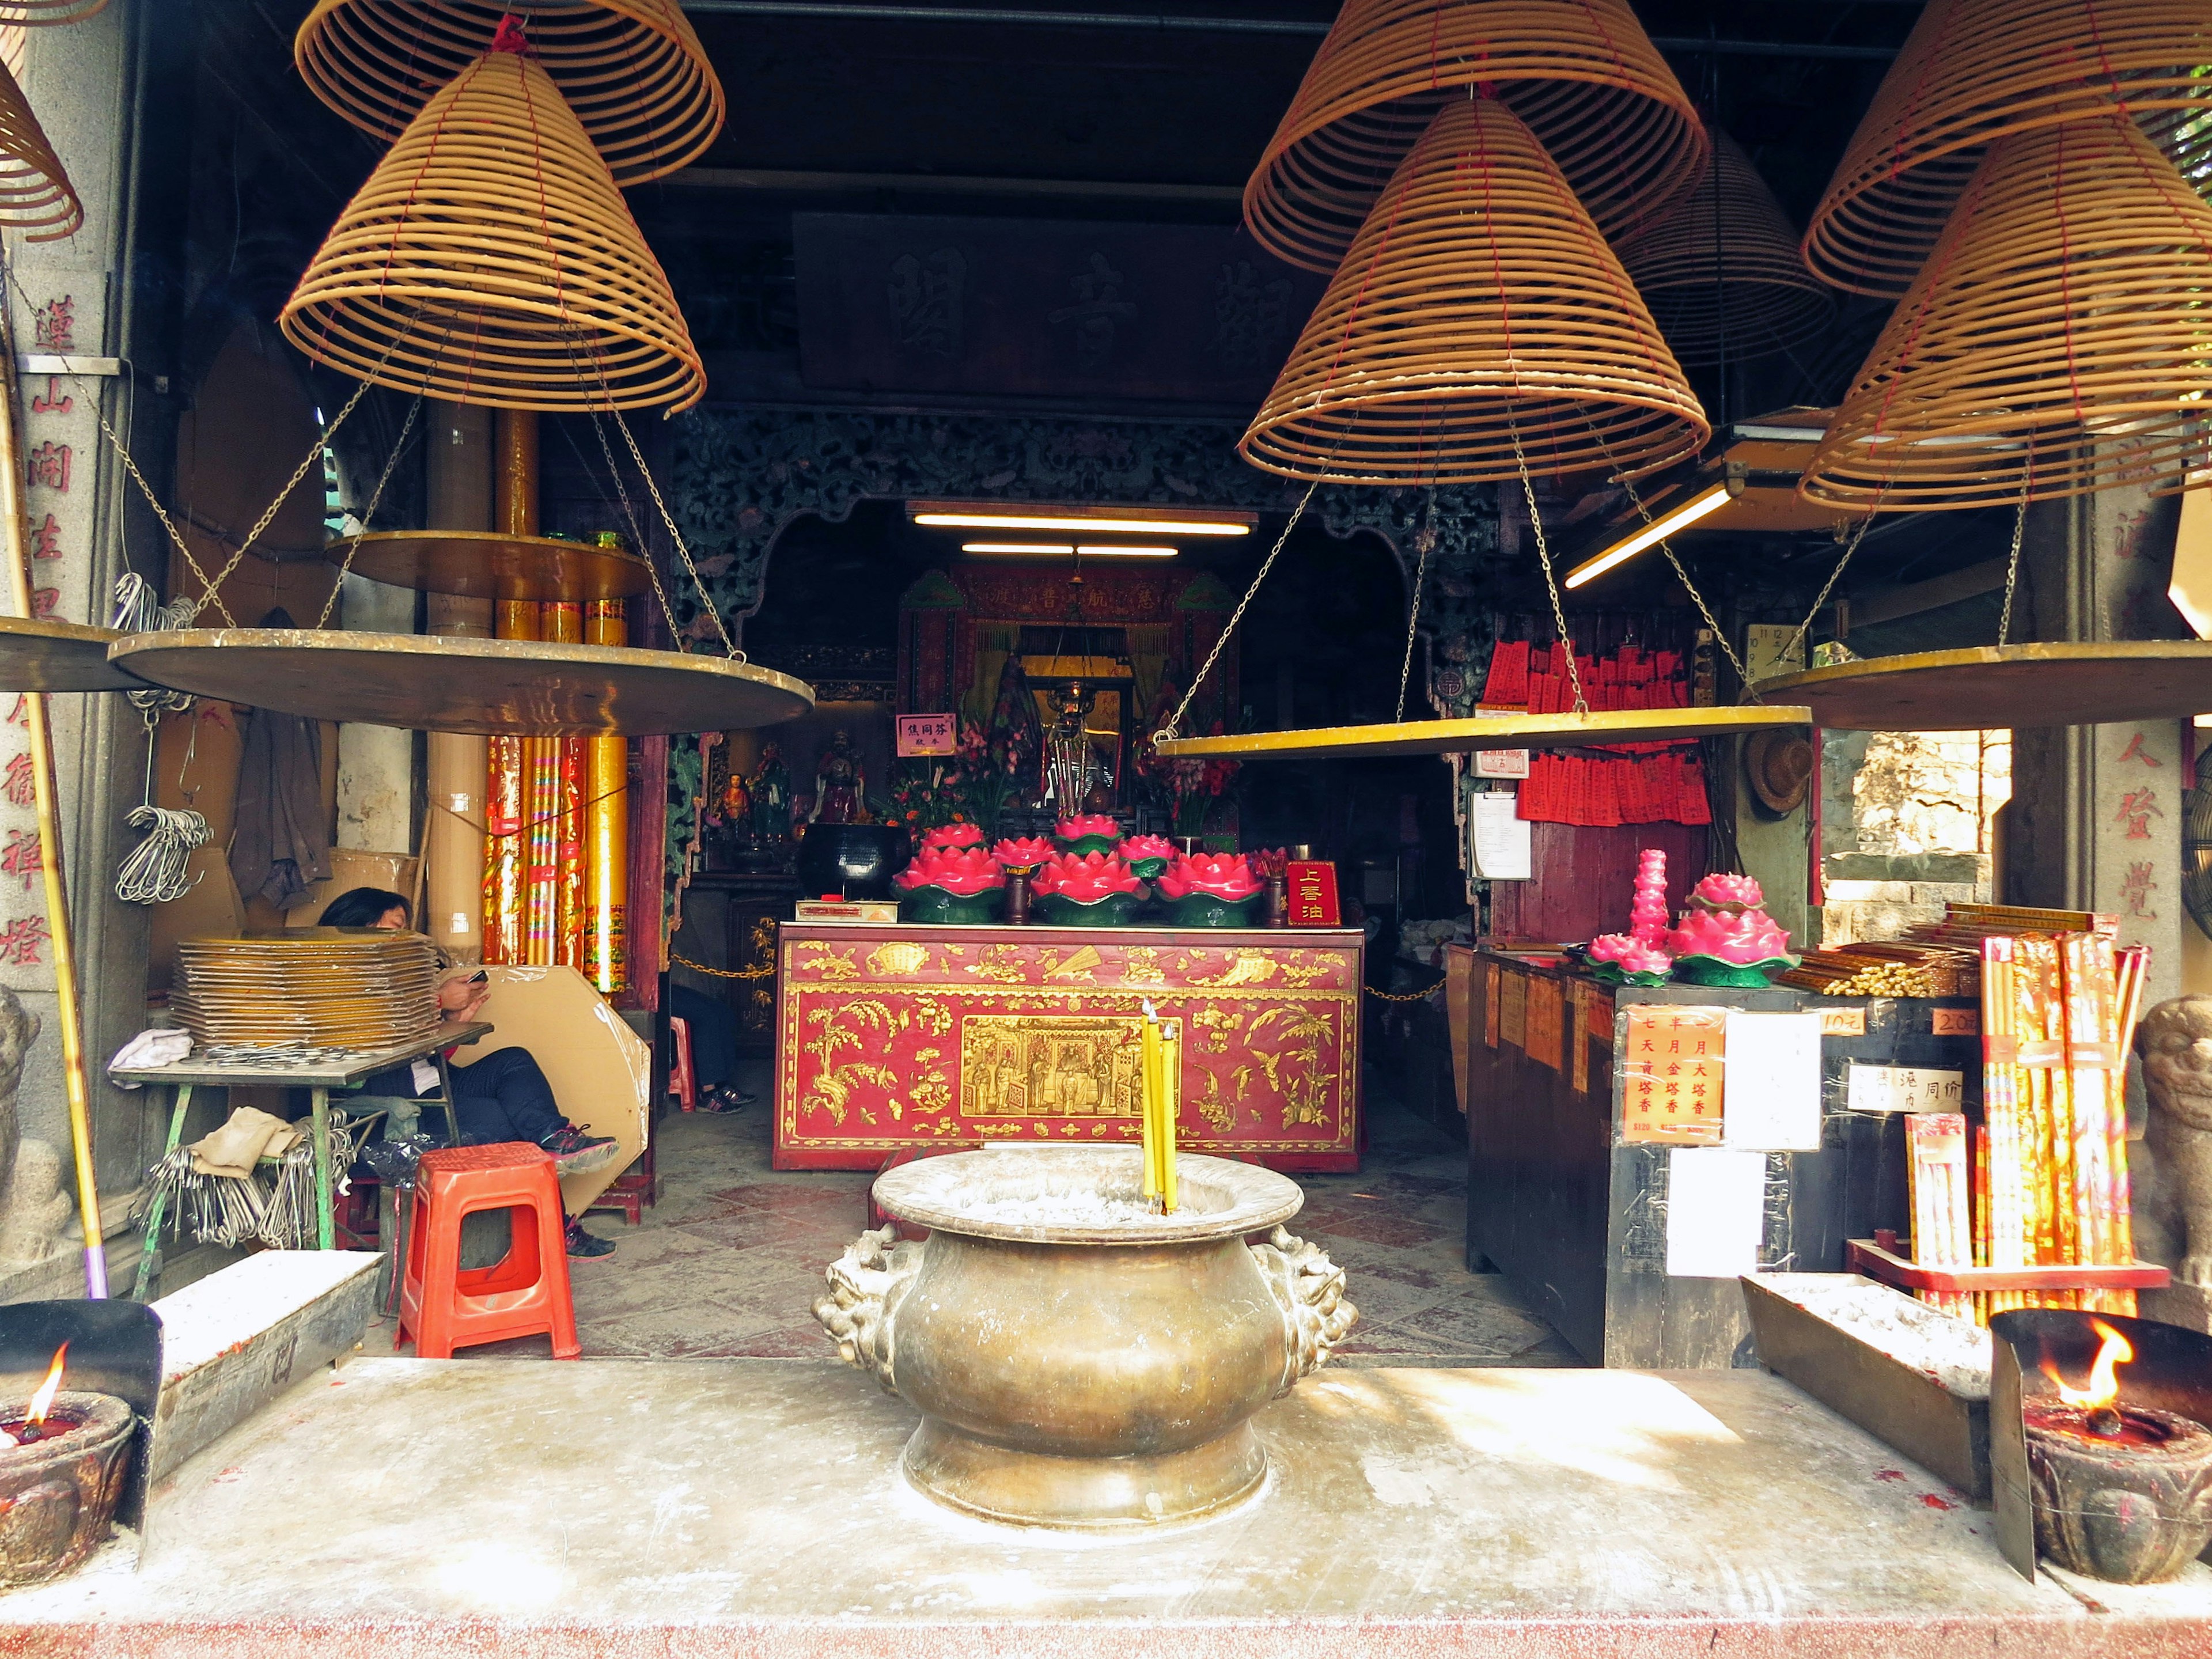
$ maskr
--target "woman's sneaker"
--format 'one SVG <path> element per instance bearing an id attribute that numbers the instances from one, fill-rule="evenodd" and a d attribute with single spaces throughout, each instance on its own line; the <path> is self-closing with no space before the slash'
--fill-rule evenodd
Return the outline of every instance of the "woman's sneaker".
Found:
<path id="1" fill-rule="evenodd" d="M 567 1218 L 565 1232 L 566 1253 L 569 1258 L 591 1258 L 602 1257 L 613 1253 L 617 1247 L 613 1241 L 590 1233 L 582 1227 L 579 1219 L 574 1216 Z"/>
<path id="2" fill-rule="evenodd" d="M 611 1137 L 592 1137 L 573 1124 L 566 1124 L 538 1143 L 553 1158 L 560 1176 L 590 1174 L 607 1167 L 620 1156 L 620 1147 Z"/>

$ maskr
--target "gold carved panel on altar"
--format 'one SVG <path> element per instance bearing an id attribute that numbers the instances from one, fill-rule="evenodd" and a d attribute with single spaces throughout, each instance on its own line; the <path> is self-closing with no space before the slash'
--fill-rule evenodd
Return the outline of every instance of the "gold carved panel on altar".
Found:
<path id="1" fill-rule="evenodd" d="M 961 1021 L 961 1110 L 964 1116 L 981 1118 L 1054 1118 L 1136 1117 L 1139 1110 L 1139 1061 L 1142 1018 L 1108 1016 L 1047 1017 L 1013 1015 L 969 1015 Z"/>

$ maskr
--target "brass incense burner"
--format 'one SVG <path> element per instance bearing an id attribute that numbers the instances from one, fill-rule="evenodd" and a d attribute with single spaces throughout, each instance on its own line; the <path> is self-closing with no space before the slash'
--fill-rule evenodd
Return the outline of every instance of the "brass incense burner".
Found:
<path id="1" fill-rule="evenodd" d="M 1179 1160 L 1180 1207 L 1174 1215 L 1152 1215 L 1140 1195 L 1141 1154 L 1133 1148 L 1005 1148 L 923 1159 L 885 1173 L 873 1187 L 881 1210 L 930 1234 L 925 1243 L 899 1242 L 896 1227 L 864 1234 L 828 1272 L 830 1290 L 813 1308 L 842 1354 L 924 1414 L 902 1461 L 907 1478 L 936 1502 L 997 1522 L 1085 1530 L 1139 1528 L 1213 1515 L 1255 1495 L 1266 1480 L 1267 1454 L 1252 1426 L 1253 1415 L 1327 1360 L 1358 1316 L 1343 1296 L 1344 1276 L 1322 1251 L 1282 1230 L 1304 1203 L 1296 1182 L 1255 1166 L 1198 1156 Z"/>

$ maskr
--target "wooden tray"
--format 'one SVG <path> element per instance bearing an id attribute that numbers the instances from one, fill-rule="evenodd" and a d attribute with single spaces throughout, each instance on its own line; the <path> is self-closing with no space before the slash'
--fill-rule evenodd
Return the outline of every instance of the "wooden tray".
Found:
<path id="1" fill-rule="evenodd" d="M 1875 1240 L 1846 1240 L 1844 1269 L 1903 1290 L 1954 1292 L 2027 1291 L 2102 1289 L 2164 1289 L 2171 1283 L 2171 1272 L 2166 1267 L 2139 1261 L 2125 1265 L 2051 1265 L 2017 1267 L 1932 1267 L 1917 1265 Z"/>

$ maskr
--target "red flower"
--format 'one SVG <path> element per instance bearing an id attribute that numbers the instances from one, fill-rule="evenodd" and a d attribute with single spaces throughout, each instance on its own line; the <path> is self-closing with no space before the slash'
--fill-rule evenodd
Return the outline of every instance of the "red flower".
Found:
<path id="1" fill-rule="evenodd" d="M 965 898 L 1004 885 L 1005 868 L 980 847 L 951 849 L 927 847 L 894 880 L 893 884 L 902 890 L 933 886 Z"/>
<path id="2" fill-rule="evenodd" d="M 1161 896 L 1175 901 L 1200 892 L 1233 902 L 1250 898 L 1261 891 L 1261 884 L 1254 876 L 1245 858 L 1242 854 L 1180 855 L 1158 881 Z"/>
<path id="3" fill-rule="evenodd" d="M 1111 815 L 1089 815 L 1060 820 L 1055 826 L 1055 835 L 1060 841 L 1072 842 L 1088 836 L 1102 836 L 1110 839 L 1119 836 L 1119 823 Z"/>
<path id="4" fill-rule="evenodd" d="M 1286 875 L 1288 858 L 1287 848 L 1258 849 L 1247 854 L 1248 862 L 1255 875 L 1265 880 Z"/>
<path id="5" fill-rule="evenodd" d="M 973 824 L 960 820 L 928 830 L 923 836 L 921 843 L 921 850 L 982 848 L 987 839 L 982 830 Z"/>
<path id="6" fill-rule="evenodd" d="M 1033 890 L 1040 896 L 1055 894 L 1075 902 L 1091 903 L 1118 892 L 1143 893 L 1144 884 L 1117 854 L 1093 852 L 1085 854 L 1060 854 L 1042 864 L 1033 878 Z"/>
<path id="7" fill-rule="evenodd" d="M 1033 837 L 1001 839 L 991 850 L 992 855 L 1008 869 L 1034 868 L 1043 864 L 1054 857 L 1056 850 L 1053 842 L 1045 837 Z"/>
<path id="8" fill-rule="evenodd" d="M 1172 860 L 1177 850 L 1171 842 L 1162 836 L 1148 835 L 1134 836 L 1122 842 L 1118 849 L 1120 855 L 1127 862 L 1133 864 L 1144 860 L 1158 859 Z"/>

